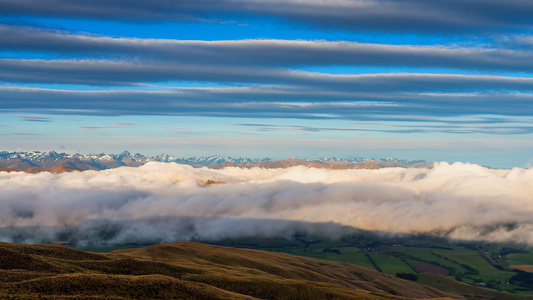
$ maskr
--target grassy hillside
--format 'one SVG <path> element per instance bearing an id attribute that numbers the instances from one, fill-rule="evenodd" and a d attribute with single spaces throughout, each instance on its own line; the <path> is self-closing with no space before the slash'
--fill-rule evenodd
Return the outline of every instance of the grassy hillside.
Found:
<path id="1" fill-rule="evenodd" d="M 521 268 L 528 271 L 533 270 L 533 248 L 527 245 L 465 242 L 452 242 L 438 237 L 418 236 L 392 237 L 385 239 L 368 232 L 359 232 L 352 235 L 347 235 L 333 239 L 317 236 L 295 235 L 291 238 L 278 238 L 264 239 L 252 238 L 228 239 L 217 242 L 218 245 L 259 249 L 352 264 L 372 269 L 391 275 L 402 273 L 414 275 L 427 272 L 439 275 L 448 274 L 448 279 L 455 279 L 479 288 L 489 288 L 496 292 L 506 292 L 511 296 L 521 294 L 533 296 L 533 290 L 511 283 L 510 279 L 517 274 L 510 266 Z M 440 289 L 444 287 L 428 282 L 423 283 Z"/>
<path id="2" fill-rule="evenodd" d="M 96 254 L 56 245 L 25 245 L 0 243 L 0 299 L 194 299 L 358 299 L 463 298 L 425 286 L 367 269 L 338 262 L 331 262 L 270 252 L 230 248 L 194 243 L 179 243 L 116 251 L 104 254 Z"/>
<path id="3" fill-rule="evenodd" d="M 533 296 L 525 295 L 512 294 L 474 286 L 456 281 L 452 279 L 442 276 L 431 274 L 418 274 L 418 282 L 424 284 L 432 286 L 452 293 L 464 295 L 468 299 L 491 300 L 520 300 L 533 299 Z"/>

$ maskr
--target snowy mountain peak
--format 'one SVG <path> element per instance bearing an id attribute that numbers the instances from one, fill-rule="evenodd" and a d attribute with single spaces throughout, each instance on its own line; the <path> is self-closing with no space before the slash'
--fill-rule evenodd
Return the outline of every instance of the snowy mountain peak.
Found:
<path id="1" fill-rule="evenodd" d="M 18 169 L 33 167 L 48 168 L 63 165 L 82 170 L 99 170 L 119 167 L 122 166 L 139 166 L 151 161 L 168 162 L 172 162 L 190 165 L 197 167 L 202 166 L 217 166 L 225 163 L 242 165 L 249 164 L 266 166 L 265 164 L 273 161 L 269 158 L 258 159 L 244 158 L 233 158 L 228 156 L 218 155 L 185 158 L 166 154 L 162 154 L 152 157 L 148 157 L 138 153 L 134 155 L 127 151 L 117 154 L 108 154 L 104 153 L 96 154 L 74 154 L 58 153 L 54 151 L 44 152 L 37 151 L 27 152 L 16 152 L 0 151 L 0 166 Z M 303 159 L 290 159 L 284 160 L 290 165 L 316 162 L 328 165 L 342 165 L 347 166 L 368 161 L 373 161 L 382 162 L 375 165 L 380 167 L 395 166 L 401 165 L 408 166 L 416 164 L 428 164 L 424 161 L 419 160 L 417 161 L 403 160 L 392 158 L 386 158 L 378 160 L 362 158 L 355 158 L 345 159 L 332 157 L 330 158 L 320 158 L 315 160 Z M 281 165 L 279 163 L 270 165 Z"/>

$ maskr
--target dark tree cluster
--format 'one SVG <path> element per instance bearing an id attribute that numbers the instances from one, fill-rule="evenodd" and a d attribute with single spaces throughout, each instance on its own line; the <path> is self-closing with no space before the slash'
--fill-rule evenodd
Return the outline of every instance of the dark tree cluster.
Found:
<path id="1" fill-rule="evenodd" d="M 339 255 L 341 254 L 340 250 L 336 249 L 325 248 L 324 250 L 323 248 L 323 252 L 330 253 L 335 253 Z"/>
<path id="2" fill-rule="evenodd" d="M 514 253 L 527 253 L 530 252 L 524 249 L 518 249 L 507 247 L 503 247 L 500 252 L 500 255 L 503 256 Z"/>
<path id="3" fill-rule="evenodd" d="M 407 280 L 413 281 L 417 281 L 418 279 L 418 278 L 415 274 L 411 273 L 407 273 L 401 272 L 403 273 L 396 273 L 396 277 Z"/>
<path id="4" fill-rule="evenodd" d="M 527 288 L 528 289 L 533 289 L 533 273 L 525 272 L 520 270 L 517 274 L 511 277 L 510 282 L 512 284 Z"/>

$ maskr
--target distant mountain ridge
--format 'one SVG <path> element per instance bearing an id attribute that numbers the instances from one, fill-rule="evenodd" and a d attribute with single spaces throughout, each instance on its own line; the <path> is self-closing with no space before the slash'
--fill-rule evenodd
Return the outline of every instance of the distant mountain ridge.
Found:
<path id="1" fill-rule="evenodd" d="M 117 154 L 76 154 L 58 153 L 54 151 L 44 152 L 37 151 L 29 152 L 16 152 L 0 151 L 0 171 L 10 171 L 21 170 L 31 173 L 46 171 L 54 173 L 89 170 L 104 170 L 123 166 L 136 167 L 152 162 L 180 163 L 197 167 L 208 167 L 213 168 L 234 167 L 249 168 L 253 167 L 270 168 L 284 168 L 296 166 L 302 166 L 320 168 L 343 169 L 374 169 L 386 167 L 432 167 L 424 160 L 403 160 L 391 158 L 379 159 L 353 158 L 355 159 L 321 158 L 316 160 L 298 159 L 292 158 L 274 161 L 269 158 L 258 159 L 244 158 L 235 158 L 217 155 L 202 157 L 179 157 L 165 154 L 149 157 L 138 153 L 133 155 L 127 151 Z"/>

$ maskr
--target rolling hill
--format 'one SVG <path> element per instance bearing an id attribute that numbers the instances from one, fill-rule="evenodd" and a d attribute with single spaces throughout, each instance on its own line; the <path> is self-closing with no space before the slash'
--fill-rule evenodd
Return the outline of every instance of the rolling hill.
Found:
<path id="1" fill-rule="evenodd" d="M 357 266 L 263 251 L 230 248 L 196 243 L 180 243 L 157 245 L 144 248 L 121 250 L 103 254 L 90 253 L 58 245 L 28 245 L 0 243 L 0 299 L 26 299 L 204 299 L 414 299 L 428 299 L 432 298 L 449 299 L 463 299 L 459 296 Z"/>

